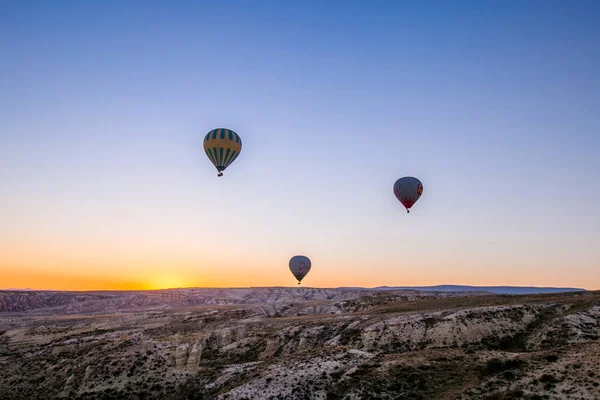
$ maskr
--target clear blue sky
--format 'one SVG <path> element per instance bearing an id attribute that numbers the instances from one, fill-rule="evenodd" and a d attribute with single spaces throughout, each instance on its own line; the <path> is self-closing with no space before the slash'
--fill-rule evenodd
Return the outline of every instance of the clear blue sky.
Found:
<path id="1" fill-rule="evenodd" d="M 51 278 L 68 280 L 68 288 L 90 287 L 89 282 L 127 286 L 141 281 L 153 287 L 176 285 L 294 285 L 286 264 L 290 256 L 303 253 L 313 259 L 313 270 L 303 282 L 310 286 L 383 285 L 452 283 L 574 286 L 600 288 L 600 1 L 323 1 L 81 2 L 3 1 L 0 5 L 0 265 L 8 278 L 0 286 L 55 286 Z M 216 126 L 232 128 L 244 139 L 242 154 L 220 179 L 202 150 L 202 135 Z M 395 179 L 408 174 L 420 178 L 424 185 L 423 195 L 409 216 L 391 192 Z"/>

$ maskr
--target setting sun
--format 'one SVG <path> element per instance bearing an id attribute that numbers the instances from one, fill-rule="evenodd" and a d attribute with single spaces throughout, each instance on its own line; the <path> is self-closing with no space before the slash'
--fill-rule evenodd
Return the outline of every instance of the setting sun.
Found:
<path id="1" fill-rule="evenodd" d="M 149 278 L 148 283 L 148 289 L 153 290 L 165 289 L 174 288 L 179 288 L 192 286 L 189 281 L 182 276 L 178 274 L 172 273 L 165 273 L 161 274 L 154 274 Z"/>

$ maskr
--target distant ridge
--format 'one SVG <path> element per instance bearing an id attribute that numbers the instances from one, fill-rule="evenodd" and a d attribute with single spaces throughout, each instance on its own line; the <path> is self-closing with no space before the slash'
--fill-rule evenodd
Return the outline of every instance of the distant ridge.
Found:
<path id="1" fill-rule="evenodd" d="M 495 294 L 535 294 L 554 293 L 577 292 L 587 291 L 586 289 L 578 288 L 567 288 L 545 287 L 530 287 L 508 286 L 475 286 L 453 285 L 437 285 L 435 286 L 381 286 L 373 288 L 372 290 L 404 290 L 408 289 L 424 291 L 432 291 L 455 292 L 461 291 L 480 292 L 487 292 Z"/>
<path id="2" fill-rule="evenodd" d="M 511 294 L 515 295 L 524 294 L 544 294 L 578 292 L 585 292 L 588 290 L 583 288 L 553 287 L 541 287 L 529 286 L 525 287 L 517 286 L 478 286 L 456 285 L 445 285 L 427 286 L 380 286 L 371 288 L 354 286 L 353 287 L 319 288 L 304 286 L 299 287 L 295 286 L 275 286 L 253 287 L 210 287 L 206 288 L 198 287 L 188 287 L 145 290 L 116 290 L 112 289 L 102 290 L 77 290 L 71 291 L 67 290 L 45 289 L 17 288 L 0 288 L 0 292 L 23 292 L 46 293 L 83 293 L 87 294 L 118 293 L 145 293 L 179 291 L 197 291 L 218 292 L 222 291 L 241 292 L 257 290 L 274 289 L 295 292 L 336 290 L 345 291 L 376 291 L 409 290 L 427 292 L 485 292 L 495 294 Z"/>

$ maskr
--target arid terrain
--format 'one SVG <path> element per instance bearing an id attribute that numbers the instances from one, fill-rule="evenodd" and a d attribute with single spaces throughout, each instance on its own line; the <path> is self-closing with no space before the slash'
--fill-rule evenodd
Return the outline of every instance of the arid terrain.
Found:
<path id="1" fill-rule="evenodd" d="M 0 399 L 270 399 L 600 399 L 600 292 L 523 295 L 497 295 L 481 292 L 423 292 L 412 290 L 373 291 L 349 289 L 270 288 L 241 289 L 180 289 L 140 292 L 60 292 L 0 291 Z"/>

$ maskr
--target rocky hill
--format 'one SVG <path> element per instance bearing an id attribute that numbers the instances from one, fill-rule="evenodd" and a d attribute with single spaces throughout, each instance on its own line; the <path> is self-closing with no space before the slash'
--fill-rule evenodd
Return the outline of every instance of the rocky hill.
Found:
<path id="1" fill-rule="evenodd" d="M 402 291 L 366 292 L 352 289 L 262 288 L 258 289 L 190 289 L 153 292 L 89 293 L 28 293 L 34 296 L 48 296 L 48 305 L 15 292 L 1 294 L 7 311 L 0 314 L 0 398 L 5 399 L 146 399 L 491 399 L 600 399 L 600 293 L 592 292 L 520 296 Z"/>
<path id="2" fill-rule="evenodd" d="M 30 291 L 0 291 L 0 312 L 18 312 L 29 311 L 36 314 L 62 314 L 103 313 L 142 308 L 165 308 L 185 306 L 239 304 L 277 304 L 324 300 L 347 300 L 376 294 L 376 290 L 358 289 L 321 289 L 301 287 L 297 288 L 271 287 L 262 288 L 233 288 L 217 289 L 195 288 L 143 291 L 84 292 Z M 417 291 L 409 289 L 386 290 L 389 294 L 403 298 L 424 298 L 451 297 L 483 294 L 467 291 L 456 291 L 451 293 L 426 291 Z"/>

